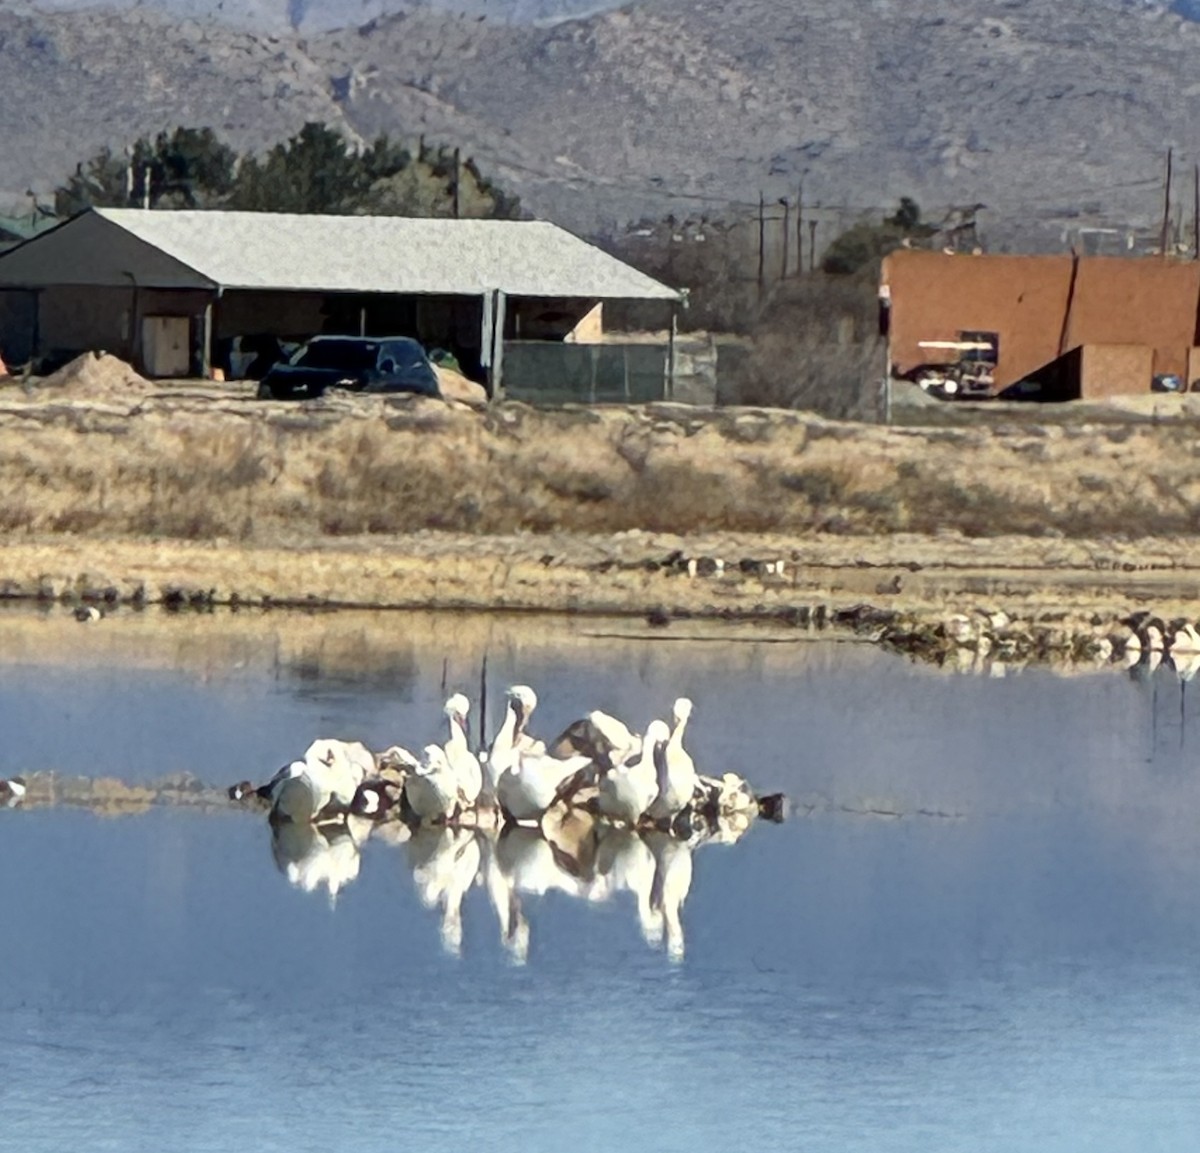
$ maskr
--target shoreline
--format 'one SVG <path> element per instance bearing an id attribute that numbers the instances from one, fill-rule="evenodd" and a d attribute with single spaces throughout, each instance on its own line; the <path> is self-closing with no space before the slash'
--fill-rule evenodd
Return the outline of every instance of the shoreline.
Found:
<path id="1" fill-rule="evenodd" d="M 968 538 L 957 535 L 787 538 L 766 534 L 519 534 L 500 536 L 424 532 L 408 536 L 283 545 L 60 537 L 0 543 L 0 604 L 68 606 L 93 616 L 156 606 L 178 613 L 269 610 L 465 613 L 490 617 L 548 615 L 569 619 L 641 621 L 645 637 L 682 639 L 703 623 L 774 628 L 786 639 L 855 638 L 936 662 L 961 652 L 1018 660 L 1122 661 L 1132 652 L 1172 652 L 1172 622 L 1200 623 L 1200 541 L 1070 541 L 1034 538 Z M 1160 637 L 1145 633 L 1146 621 L 1156 621 Z"/>

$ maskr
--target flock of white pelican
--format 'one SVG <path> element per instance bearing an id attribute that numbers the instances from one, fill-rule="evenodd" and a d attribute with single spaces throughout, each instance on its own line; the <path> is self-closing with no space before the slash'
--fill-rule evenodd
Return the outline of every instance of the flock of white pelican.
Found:
<path id="1" fill-rule="evenodd" d="M 731 772 L 717 778 L 699 773 L 683 741 L 693 702 L 683 697 L 674 702 L 670 724 L 655 718 L 640 735 L 609 714 L 593 710 L 547 744 L 527 731 L 538 697 L 527 685 L 508 689 L 503 723 L 488 747 L 474 751 L 468 736 L 469 699 L 457 692 L 446 701 L 447 740 L 425 746 L 420 757 L 398 745 L 374 754 L 360 742 L 320 739 L 260 787 L 244 781 L 228 790 L 231 798 L 268 807 L 275 861 L 291 883 L 309 892 L 325 887 L 331 900 L 358 875 L 362 849 L 367 839 L 405 848 L 422 905 L 441 908 L 441 943 L 451 954 L 461 952 L 463 899 L 472 887 L 484 888 L 499 923 L 501 941 L 513 960 L 524 962 L 529 950 L 529 926 L 522 898 L 556 891 L 593 902 L 605 902 L 620 892 L 631 892 L 642 937 L 677 960 L 684 954 L 681 910 L 691 884 L 693 852 L 702 844 L 735 842 L 759 815 L 782 818 L 782 796 L 757 798 L 743 778 Z"/>

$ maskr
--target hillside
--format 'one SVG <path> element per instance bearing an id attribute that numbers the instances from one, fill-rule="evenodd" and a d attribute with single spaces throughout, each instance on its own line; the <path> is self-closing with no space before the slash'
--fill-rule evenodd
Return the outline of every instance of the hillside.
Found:
<path id="1" fill-rule="evenodd" d="M 820 0 L 780 7 L 761 0 L 648 0 L 550 28 L 416 8 L 348 31 L 268 36 L 215 23 L 176 22 L 148 10 L 0 14 L 0 131 L 8 144 L 0 198 L 19 198 L 30 183 L 45 188 L 98 143 L 177 123 L 211 123 L 240 145 L 260 145 L 312 117 L 375 132 L 456 140 L 518 190 L 531 209 L 587 231 L 603 220 L 720 209 L 725 202 L 792 195 L 803 177 L 806 197 L 840 220 L 911 193 L 929 208 L 982 201 L 984 229 L 1000 240 L 1003 220 L 1017 223 L 1118 220 L 1151 223 L 1160 211 L 1160 174 L 1165 146 L 1174 142 L 1182 167 L 1200 157 L 1200 83 L 1188 83 L 1200 42 L 1200 26 L 1162 7 L 1111 0 L 961 0 L 951 6 L 939 0 Z M 261 0 L 250 11 L 274 11 L 286 1 Z M 356 8 L 352 0 L 325 13 Z"/>
<path id="2" fill-rule="evenodd" d="M 0 203 L 21 201 L 27 187 L 46 192 L 105 143 L 119 148 L 141 134 L 180 124 L 209 125 L 246 147 L 262 148 L 313 119 L 347 125 L 330 91 L 327 70 L 302 52 L 294 41 L 244 33 L 211 24 L 176 22 L 149 10 L 119 14 L 90 12 L 26 13 L 0 8 L 0 139 L 5 145 L 0 175 Z"/>

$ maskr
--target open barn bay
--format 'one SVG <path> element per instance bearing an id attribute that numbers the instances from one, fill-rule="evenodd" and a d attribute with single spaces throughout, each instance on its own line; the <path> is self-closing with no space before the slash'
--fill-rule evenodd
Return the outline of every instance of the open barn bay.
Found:
<path id="1" fill-rule="evenodd" d="M 320 734 L 416 745 L 441 737 L 445 693 L 462 687 L 477 709 L 484 654 L 493 711 L 504 686 L 521 679 L 541 696 L 531 727 L 545 737 L 599 706 L 641 727 L 683 693 L 697 705 L 687 741 L 700 767 L 743 771 L 761 791 L 784 790 L 794 802 L 789 820 L 678 850 L 635 839 L 572 860 L 532 837 L 370 835 L 318 845 L 274 838 L 260 811 L 152 806 L 137 814 L 29 804 L 0 812 L 4 960 L 0 996 L 0 1148 L 351 1149 L 422 1148 L 723 1150 L 727 1148 L 1187 1150 L 1200 1120 L 1196 957 L 1200 941 L 1199 724 L 1193 688 L 1167 669 L 1068 676 L 1037 668 L 1000 678 L 954 675 L 861 646 L 716 625 L 665 641 L 628 622 L 415 614 L 115 614 L 93 628 L 59 610 L 0 614 L 3 775 L 44 770 L 146 783 L 183 771 L 215 786 L 266 775 Z M 646 922 L 641 890 L 656 875 L 676 925 Z M 525 933 L 505 937 L 496 911 L 497 887 L 517 901 Z"/>

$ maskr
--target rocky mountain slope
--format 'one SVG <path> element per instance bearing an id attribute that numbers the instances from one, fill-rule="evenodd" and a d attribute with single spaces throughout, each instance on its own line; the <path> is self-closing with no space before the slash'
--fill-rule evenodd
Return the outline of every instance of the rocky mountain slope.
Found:
<path id="1" fill-rule="evenodd" d="M 619 6 L 619 0 L 235 0 L 62 0 L 26 0 L 45 11 L 82 10 L 107 6 L 122 9 L 147 8 L 178 18 L 213 21 L 230 26 L 276 32 L 293 29 L 307 33 L 361 25 L 380 18 L 425 7 L 448 14 L 487 15 L 491 20 L 521 23 L 547 23 L 584 16 Z"/>
<path id="2" fill-rule="evenodd" d="M 792 194 L 803 179 L 806 198 L 846 217 L 909 193 L 931 209 L 954 203 L 985 203 L 987 221 L 1153 220 L 1161 209 L 1161 168 L 1166 146 L 1174 143 L 1181 168 L 1200 158 L 1200 80 L 1193 80 L 1200 26 L 1159 4 L 1103 0 L 820 0 L 780 5 L 760 0 L 643 0 L 612 11 L 547 27 L 452 15 L 424 5 L 342 32 L 270 35 L 165 17 L 146 9 L 0 13 L 0 137 L 7 143 L 0 193 L 19 197 L 31 182 L 44 188 L 100 143 L 179 123 L 210 123 L 237 144 L 257 146 L 314 117 L 358 131 L 455 140 L 521 192 L 529 208 L 585 230 L 601 220 L 704 211 Z M 318 1 L 290 0 L 302 23 Z M 276 11 L 289 0 L 257 0 L 258 11 Z M 337 0 L 336 12 L 360 8 L 359 0 Z"/>

